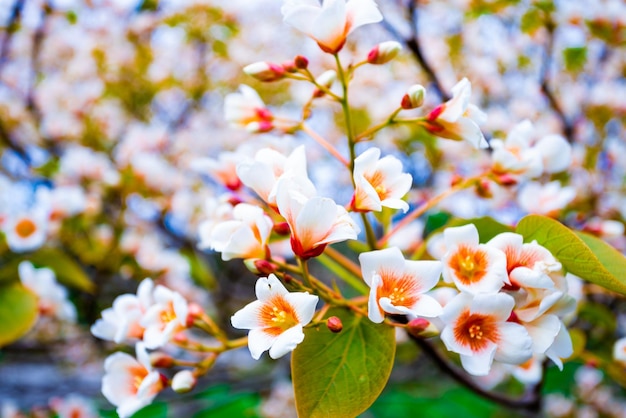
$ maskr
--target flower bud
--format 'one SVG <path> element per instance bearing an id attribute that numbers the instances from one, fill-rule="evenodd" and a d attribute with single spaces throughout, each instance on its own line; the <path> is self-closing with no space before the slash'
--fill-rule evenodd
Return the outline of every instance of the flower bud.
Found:
<path id="1" fill-rule="evenodd" d="M 190 370 L 182 370 L 175 374 L 172 379 L 171 386 L 174 391 L 178 393 L 183 393 L 188 392 L 196 386 L 197 380 L 196 378 Z"/>
<path id="2" fill-rule="evenodd" d="M 371 64 L 378 65 L 384 64 L 390 61 L 395 58 L 398 54 L 402 47 L 400 43 L 395 41 L 386 41 L 388 42 L 383 42 L 375 46 L 368 54 L 367 58 L 367 62 Z"/>
<path id="3" fill-rule="evenodd" d="M 297 69 L 306 69 L 308 66 L 308 60 L 306 57 L 299 55 L 294 58 L 294 63 Z"/>
<path id="4" fill-rule="evenodd" d="M 429 327 L 430 323 L 429 321 L 423 318 L 415 318 L 407 323 L 406 330 L 412 335 L 418 337 Z"/>
<path id="5" fill-rule="evenodd" d="M 342 321 L 338 317 L 334 316 L 332 316 L 327 319 L 327 323 L 326 323 L 329 330 L 334 333 L 338 333 L 342 331 L 343 327 Z"/>
<path id="6" fill-rule="evenodd" d="M 248 269 L 251 272 L 255 274 L 268 275 L 277 271 L 278 270 L 278 266 L 266 260 L 262 259 L 257 259 L 252 258 L 244 260 L 244 264 Z"/>
<path id="7" fill-rule="evenodd" d="M 150 363 L 153 367 L 162 368 L 168 368 L 173 366 L 174 362 L 172 357 L 164 353 L 158 352 L 150 353 Z"/>
<path id="8" fill-rule="evenodd" d="M 291 73 L 295 73 L 297 70 L 297 68 L 294 62 L 295 61 L 285 60 L 281 65 L 286 72 Z"/>
<path id="9" fill-rule="evenodd" d="M 479 180 L 481 181 L 476 182 L 475 189 L 477 195 L 483 198 L 487 199 L 493 197 L 493 193 L 491 184 L 488 180 L 484 179 Z"/>
<path id="10" fill-rule="evenodd" d="M 409 88 L 407 92 L 403 97 L 401 101 L 401 107 L 404 109 L 413 109 L 419 107 L 423 104 L 425 95 L 425 88 L 419 84 L 415 84 Z"/>
<path id="11" fill-rule="evenodd" d="M 245 127 L 246 130 L 251 133 L 262 133 L 271 131 L 274 127 L 273 123 L 270 121 L 255 121 L 247 124 Z"/>
<path id="12" fill-rule="evenodd" d="M 279 80 L 284 78 L 285 70 L 282 66 L 275 64 L 261 61 L 248 65 L 243 69 L 244 73 L 251 76 L 260 81 L 266 82 L 270 82 Z"/>
<path id="13" fill-rule="evenodd" d="M 513 176 L 510 174 L 506 173 L 504 174 L 499 175 L 494 179 L 498 182 L 497 183 L 503 186 L 512 186 L 517 184 L 518 180 Z"/>
<path id="14" fill-rule="evenodd" d="M 290 235 L 291 231 L 288 223 L 286 222 L 276 222 L 273 227 L 273 231 L 280 235 L 281 235 L 285 236 Z"/>

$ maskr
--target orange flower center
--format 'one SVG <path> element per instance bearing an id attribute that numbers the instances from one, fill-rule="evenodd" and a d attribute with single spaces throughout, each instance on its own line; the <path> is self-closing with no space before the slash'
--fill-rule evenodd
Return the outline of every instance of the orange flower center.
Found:
<path id="1" fill-rule="evenodd" d="M 465 346 L 469 346 L 472 351 L 478 352 L 486 348 L 489 342 L 497 343 L 500 337 L 497 325 L 494 319 L 489 316 L 481 314 L 471 314 L 469 310 L 465 310 L 460 316 L 454 328 L 455 339 Z"/>
<path id="2" fill-rule="evenodd" d="M 480 281 L 487 273 L 488 262 L 486 253 L 479 249 L 473 249 L 465 245 L 461 245 L 453 256 L 449 259 L 449 267 L 454 270 L 456 276 L 463 285 L 470 285 Z"/>
<path id="3" fill-rule="evenodd" d="M 15 231 L 19 237 L 23 238 L 27 238 L 34 233 L 37 229 L 36 224 L 31 220 L 27 218 L 23 218 L 17 223 L 15 227 Z"/>
<path id="4" fill-rule="evenodd" d="M 373 174 L 364 176 L 366 179 L 372 186 L 381 200 L 385 199 L 388 193 L 388 191 L 384 184 L 384 178 L 383 174 L 379 171 L 375 171 Z"/>
<path id="5" fill-rule="evenodd" d="M 135 394 L 137 393 L 141 384 L 148 374 L 149 374 L 147 369 L 141 366 L 133 366 L 129 368 L 130 380 L 130 393 Z"/>
<path id="6" fill-rule="evenodd" d="M 296 312 L 291 304 L 285 300 L 282 295 L 276 295 L 266 302 L 261 308 L 259 315 L 260 322 L 264 325 L 264 331 L 273 336 L 277 336 L 296 325 L 300 322 Z"/>
<path id="7" fill-rule="evenodd" d="M 418 298 L 419 287 L 412 276 L 408 275 L 404 275 L 400 277 L 394 276 L 394 274 L 382 271 L 381 273 L 382 283 L 377 290 L 378 299 L 385 297 L 389 298 L 391 302 L 394 306 L 401 306 L 410 307 L 414 305 Z"/>

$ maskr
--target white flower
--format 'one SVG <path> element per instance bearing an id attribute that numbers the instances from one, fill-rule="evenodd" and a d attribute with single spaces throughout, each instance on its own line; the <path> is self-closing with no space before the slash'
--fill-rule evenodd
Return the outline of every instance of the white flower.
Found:
<path id="1" fill-rule="evenodd" d="M 344 207 L 337 204 L 330 198 L 316 197 L 308 197 L 295 188 L 293 182 L 284 179 L 277 185 L 277 204 L 279 212 L 286 219 L 291 231 L 291 244 L 293 252 L 301 258 L 306 259 L 320 255 L 324 250 L 327 244 L 357 238 L 359 228 Z"/>
<path id="2" fill-rule="evenodd" d="M 311 295 L 307 292 L 288 292 L 275 275 L 259 278 L 256 284 L 256 295 L 258 300 L 252 302 L 234 314 L 230 319 L 234 328 L 250 330 L 248 337 L 248 345 L 253 358 L 258 360 L 264 351 L 269 350 L 270 357 L 274 359 L 281 357 L 294 349 L 304 339 L 303 326 L 309 323 L 313 317 L 319 296 Z"/>
<path id="3" fill-rule="evenodd" d="M 175 333 L 187 327 L 188 306 L 187 301 L 180 294 L 158 284 L 153 292 L 154 304 L 148 308 L 141 320 L 140 325 L 144 327 L 145 331 L 143 337 L 143 342 L 147 348 L 152 349 L 161 347 L 168 343 Z"/>
<path id="4" fill-rule="evenodd" d="M 622 337 L 616 341 L 615 342 L 613 346 L 613 358 L 614 360 L 622 363 L 626 363 L 626 337 Z"/>
<path id="5" fill-rule="evenodd" d="M 55 317 L 61 320 L 72 322 L 76 322 L 76 309 L 72 303 L 67 299 L 67 290 L 57 282 L 54 272 L 47 268 L 35 268 L 29 261 L 23 261 L 18 265 L 18 270 L 21 281 L 23 285 L 35 293 L 38 297 L 38 305 L 39 313 L 43 315 Z"/>
<path id="6" fill-rule="evenodd" d="M 443 313 L 439 318 L 446 324 L 441 334 L 441 339 L 449 350 L 460 354 L 461 362 L 465 370 L 472 375 L 481 376 L 487 375 L 494 360 L 510 364 L 522 364 L 532 357 L 532 341 L 525 328 L 518 324 L 507 321 L 514 306 L 514 301 L 512 297 L 504 293 L 490 294 L 483 294 L 472 296 L 466 293 L 461 293 L 444 307 Z"/>
<path id="7" fill-rule="evenodd" d="M 445 138 L 459 141 L 463 140 L 467 141 L 476 148 L 486 148 L 488 144 L 478 125 L 482 123 L 486 120 L 486 115 L 474 105 L 469 103 L 471 95 L 471 85 L 467 78 L 464 78 L 452 88 L 453 97 L 448 101 L 435 108 L 427 117 L 426 128 L 434 135 Z"/>
<path id="8" fill-rule="evenodd" d="M 137 343 L 136 348 L 137 359 L 123 352 L 117 352 L 107 357 L 104 364 L 105 374 L 102 381 L 102 392 L 108 401 L 117 407 L 117 412 L 120 418 L 127 418 L 140 409 L 151 403 L 158 393 L 163 389 L 163 385 L 160 374 L 152 369 L 148 355 L 142 343 Z"/>
<path id="9" fill-rule="evenodd" d="M 368 306 L 368 318 L 377 324 L 384 320 L 384 313 L 407 315 L 412 318 L 419 316 L 435 317 L 441 314 L 442 310 L 441 306 L 433 297 L 424 294 L 437 284 L 441 273 L 441 263 L 437 261 L 410 261 L 405 259 L 402 253 L 398 248 L 393 247 L 381 250 L 363 253 L 359 255 L 359 259 L 364 280 L 371 287 Z"/>
<path id="10" fill-rule="evenodd" d="M 574 188 L 570 186 L 562 187 L 559 181 L 555 180 L 546 184 L 542 184 L 535 182 L 527 183 L 518 194 L 518 203 L 526 212 L 547 215 L 554 214 L 567 206 L 576 196 L 576 192 Z"/>
<path id="11" fill-rule="evenodd" d="M 171 386 L 174 391 L 178 393 L 184 393 L 189 391 L 194 388 L 197 382 L 197 379 L 191 370 L 181 370 L 174 375 L 172 379 Z"/>
<path id="12" fill-rule="evenodd" d="M 348 35 L 357 28 L 366 24 L 375 23 L 383 20 L 374 0 L 324 0 L 321 6 L 317 0 L 287 0 L 281 9 L 285 22 L 308 35 L 315 40 L 323 51 L 334 54 L 340 51 L 344 44 Z"/>
<path id="13" fill-rule="evenodd" d="M 35 250 L 41 247 L 45 242 L 47 234 L 49 212 L 41 208 L 37 207 L 29 212 L 20 213 L 9 217 L 2 225 L 2 231 L 5 235 L 7 244 L 11 251 L 19 253 Z"/>
<path id="14" fill-rule="evenodd" d="M 477 229 L 472 223 L 459 227 L 447 228 L 444 232 L 444 236 L 446 252 L 442 258 L 443 266 L 443 276 L 446 281 L 453 282 L 459 289 L 473 294 L 480 293 L 494 293 L 500 290 L 504 284 L 508 282 L 505 253 L 496 248 L 483 244 L 479 244 L 479 238 Z"/>
<path id="15" fill-rule="evenodd" d="M 230 123 L 236 126 L 241 126 L 252 132 L 265 132 L 273 129 L 273 116 L 256 91 L 252 88 L 246 85 L 239 85 L 240 92 L 228 94 L 225 98 L 224 105 L 224 118 Z"/>
<path id="16" fill-rule="evenodd" d="M 355 183 L 355 191 L 351 207 L 358 211 L 381 211 L 383 206 L 395 209 L 400 209 L 406 212 L 410 206 L 402 198 L 411 189 L 412 175 L 402 172 L 402 162 L 393 156 L 386 156 L 380 159 L 380 149 L 373 147 L 368 149 L 357 157 L 354 162 L 354 170 L 353 175 Z"/>
<path id="17" fill-rule="evenodd" d="M 134 339 L 142 339 L 144 332 L 144 327 L 140 325 L 141 319 L 147 310 L 153 303 L 152 293 L 154 288 L 154 282 L 149 279 L 145 279 L 139 285 L 136 295 L 130 294 L 124 294 L 119 296 L 115 299 L 111 308 L 105 309 L 102 313 L 102 318 L 97 320 L 91 328 L 91 333 L 97 337 L 106 340 L 113 341 L 119 344 Z"/>

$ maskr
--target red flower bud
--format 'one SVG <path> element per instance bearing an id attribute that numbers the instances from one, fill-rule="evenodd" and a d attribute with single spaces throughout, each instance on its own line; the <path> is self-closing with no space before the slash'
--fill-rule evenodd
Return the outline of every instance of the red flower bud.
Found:
<path id="1" fill-rule="evenodd" d="M 342 321 L 338 317 L 334 316 L 332 316 L 328 318 L 326 323 L 329 330 L 334 333 L 338 333 L 342 331 L 343 327 Z"/>

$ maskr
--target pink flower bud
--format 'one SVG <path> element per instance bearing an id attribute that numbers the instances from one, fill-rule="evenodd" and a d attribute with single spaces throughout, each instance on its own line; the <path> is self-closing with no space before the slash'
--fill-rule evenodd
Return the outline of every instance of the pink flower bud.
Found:
<path id="1" fill-rule="evenodd" d="M 421 333 L 427 329 L 431 322 L 423 318 L 415 318 L 408 323 L 406 328 L 409 333 L 414 336 L 419 337 Z"/>
<path id="2" fill-rule="evenodd" d="M 367 60 L 369 64 L 379 65 L 384 64 L 390 61 L 396 57 L 402 48 L 401 44 L 395 41 L 386 41 L 388 42 L 383 42 L 375 46 L 368 54 Z"/>
<path id="3" fill-rule="evenodd" d="M 403 97 L 401 101 L 401 107 L 404 109 L 413 109 L 419 107 L 423 104 L 425 95 L 425 88 L 417 83 L 409 88 L 407 92 Z"/>
<path id="4" fill-rule="evenodd" d="M 261 275 L 267 275 L 276 272 L 278 268 L 276 265 L 266 260 L 260 259 L 247 259 L 243 262 L 250 272 Z"/>
<path id="5" fill-rule="evenodd" d="M 338 333 L 342 331 L 343 327 L 342 321 L 338 317 L 334 316 L 332 316 L 327 319 L 327 326 L 330 331 L 334 333 Z"/>
<path id="6" fill-rule="evenodd" d="M 159 352 L 150 353 L 150 362 L 153 367 L 162 368 L 167 368 L 172 367 L 174 361 L 172 357 L 166 354 Z"/>
<path id="7" fill-rule="evenodd" d="M 273 228 L 274 232 L 275 232 L 280 235 L 286 236 L 291 234 L 291 231 L 288 223 L 286 222 L 279 222 L 274 224 Z"/>
<path id="8" fill-rule="evenodd" d="M 299 55 L 294 58 L 294 63 L 297 69 L 305 69 L 308 67 L 308 63 L 309 63 L 307 58 L 303 56 Z"/>
<path id="9" fill-rule="evenodd" d="M 266 82 L 270 82 L 279 80 L 284 78 L 285 70 L 282 66 L 275 64 L 261 61 L 248 65 L 243 69 L 244 73 L 251 76 L 260 81 Z"/>
<path id="10" fill-rule="evenodd" d="M 197 382 L 197 380 L 193 373 L 189 370 L 182 370 L 175 374 L 172 379 L 171 386 L 174 391 L 178 393 L 183 393 L 188 392 L 194 388 Z"/>

